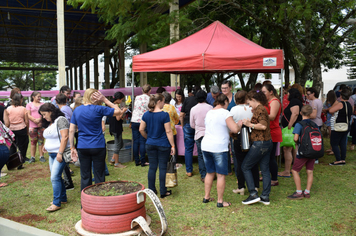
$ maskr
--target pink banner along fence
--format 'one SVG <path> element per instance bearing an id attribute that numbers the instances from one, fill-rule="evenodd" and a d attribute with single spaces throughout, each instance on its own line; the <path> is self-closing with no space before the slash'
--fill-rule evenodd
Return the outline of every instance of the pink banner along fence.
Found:
<path id="1" fill-rule="evenodd" d="M 117 92 L 122 92 L 124 95 L 129 96 L 127 95 L 132 95 L 132 87 L 126 87 L 126 88 L 106 89 L 98 90 L 105 96 L 112 96 Z M 40 92 L 42 97 L 52 97 L 56 96 L 59 92 L 58 90 L 52 90 L 48 91 L 37 91 Z M 10 91 L 0 91 L 0 98 L 9 98 L 10 94 Z M 142 94 L 142 88 L 140 87 L 135 87 L 134 90 L 134 96 L 137 96 Z M 34 91 L 21 91 L 21 94 L 25 97 L 29 97 L 32 93 Z M 177 89 L 174 87 L 166 86 L 168 87 L 163 87 L 165 88 L 167 92 L 173 92 Z M 74 91 L 75 92 L 80 92 L 82 96 L 86 90 L 72 90 L 72 95 Z M 151 94 L 155 94 L 158 87 L 152 87 Z"/>

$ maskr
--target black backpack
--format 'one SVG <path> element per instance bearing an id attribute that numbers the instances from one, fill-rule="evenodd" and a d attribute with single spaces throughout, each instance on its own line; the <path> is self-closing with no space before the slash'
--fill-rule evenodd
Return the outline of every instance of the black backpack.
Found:
<path id="1" fill-rule="evenodd" d="M 299 154 L 300 155 L 305 158 L 312 159 L 320 158 L 324 156 L 324 152 L 323 141 L 321 132 L 316 124 L 312 121 L 309 122 L 301 121 L 298 123 L 302 125 L 302 132 L 299 138 L 300 138 L 299 146 L 298 150 Z"/>

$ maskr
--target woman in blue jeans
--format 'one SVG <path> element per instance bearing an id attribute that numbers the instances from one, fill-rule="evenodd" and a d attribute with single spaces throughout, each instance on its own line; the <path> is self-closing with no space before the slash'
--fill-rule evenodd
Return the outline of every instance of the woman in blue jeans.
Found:
<path id="1" fill-rule="evenodd" d="M 43 133 L 43 137 L 45 138 L 44 151 L 49 153 L 49 165 L 51 173 L 51 179 L 53 191 L 53 200 L 50 207 L 45 210 L 52 212 L 61 209 L 61 203 L 67 203 L 67 199 L 66 190 L 64 182 L 62 178 L 62 173 L 65 167 L 66 163 L 63 158 L 63 153 L 66 148 L 69 147 L 68 137 L 69 123 L 62 112 L 51 103 L 46 103 L 39 108 L 39 112 L 42 117 L 42 125 L 45 129 Z"/>
<path id="2" fill-rule="evenodd" d="M 150 164 L 148 174 L 148 184 L 150 189 L 157 194 L 157 192 L 155 184 L 157 167 L 159 167 L 159 172 L 160 192 L 161 198 L 162 198 L 172 195 L 172 190 L 168 191 L 165 186 L 167 165 L 170 155 L 174 155 L 175 153 L 173 134 L 170 123 L 170 118 L 168 113 L 162 111 L 164 104 L 164 96 L 161 94 L 154 94 L 156 95 L 151 95 L 148 106 L 149 110 L 143 115 L 139 130 L 142 136 L 146 139 L 146 150 Z"/>
<path id="3" fill-rule="evenodd" d="M 263 92 L 250 91 L 247 95 L 247 102 L 252 109 L 253 115 L 251 119 L 244 119 L 243 124 L 248 127 L 250 127 L 252 131 L 250 137 L 251 146 L 244 160 L 243 160 L 241 169 L 244 175 L 247 186 L 250 193 L 249 197 L 245 200 L 241 202 L 246 205 L 255 203 L 260 201 L 262 203 L 266 205 L 270 205 L 269 197 L 271 186 L 271 178 L 269 168 L 270 153 L 273 147 L 270 131 L 270 122 L 268 113 L 265 107 L 268 107 L 268 100 Z M 255 187 L 253 175 L 251 169 L 258 163 L 259 163 L 263 179 L 263 190 L 260 198 L 258 193 Z"/>
<path id="4" fill-rule="evenodd" d="M 11 146 L 15 136 L 12 131 L 8 128 L 0 121 L 0 174 L 3 167 L 7 162 L 9 158 L 10 154 L 9 150 Z M 0 187 L 4 187 L 8 185 L 7 183 L 0 183 Z"/>
<path id="5" fill-rule="evenodd" d="M 144 167 L 149 165 L 146 161 L 146 152 L 145 148 L 146 140 L 140 133 L 139 129 L 143 114 L 149 110 L 148 105 L 150 98 L 151 87 L 148 83 L 142 87 L 142 90 L 143 94 L 136 97 L 134 101 L 134 105 L 132 114 L 131 123 L 132 134 L 133 144 L 133 155 L 135 160 L 136 166 L 139 166 Z"/>

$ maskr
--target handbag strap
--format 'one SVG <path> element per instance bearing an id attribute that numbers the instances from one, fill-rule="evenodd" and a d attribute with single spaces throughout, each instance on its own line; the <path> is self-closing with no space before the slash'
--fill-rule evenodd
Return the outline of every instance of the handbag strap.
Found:
<path id="1" fill-rule="evenodd" d="M 343 101 L 344 107 L 345 105 L 346 113 L 346 123 L 349 124 L 348 117 L 348 112 L 347 105 L 345 101 Z"/>
<path id="2" fill-rule="evenodd" d="M 171 162 L 176 162 L 176 158 L 175 155 L 172 155 L 170 161 Z"/>
<path id="3" fill-rule="evenodd" d="M 59 141 L 60 143 L 61 141 L 60 134 L 59 133 L 59 129 L 57 124 L 55 124 L 57 129 L 57 133 Z"/>
<path id="4" fill-rule="evenodd" d="M 284 113 L 283 114 L 284 117 L 288 123 L 289 125 L 289 121 L 286 117 Z"/>

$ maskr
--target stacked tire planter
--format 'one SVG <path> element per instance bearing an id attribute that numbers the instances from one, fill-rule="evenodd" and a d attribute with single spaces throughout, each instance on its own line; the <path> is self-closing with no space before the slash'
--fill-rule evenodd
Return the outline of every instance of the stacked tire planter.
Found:
<path id="1" fill-rule="evenodd" d="M 146 211 L 145 207 L 146 195 L 144 201 L 137 205 L 137 199 L 136 195 L 138 191 L 128 194 L 117 196 L 95 196 L 86 194 L 85 190 L 96 185 L 105 184 L 103 183 L 100 183 L 87 187 L 81 191 L 81 200 L 82 208 L 81 212 L 82 226 L 85 230 L 96 233 L 106 234 L 119 233 L 131 230 L 131 223 L 134 218 L 141 216 L 146 219 Z M 112 183 L 121 182 L 130 182 L 128 181 L 111 181 Z M 141 191 L 145 188 L 141 183 L 134 182 L 142 186 Z M 110 183 L 109 181 L 104 183 Z"/>

